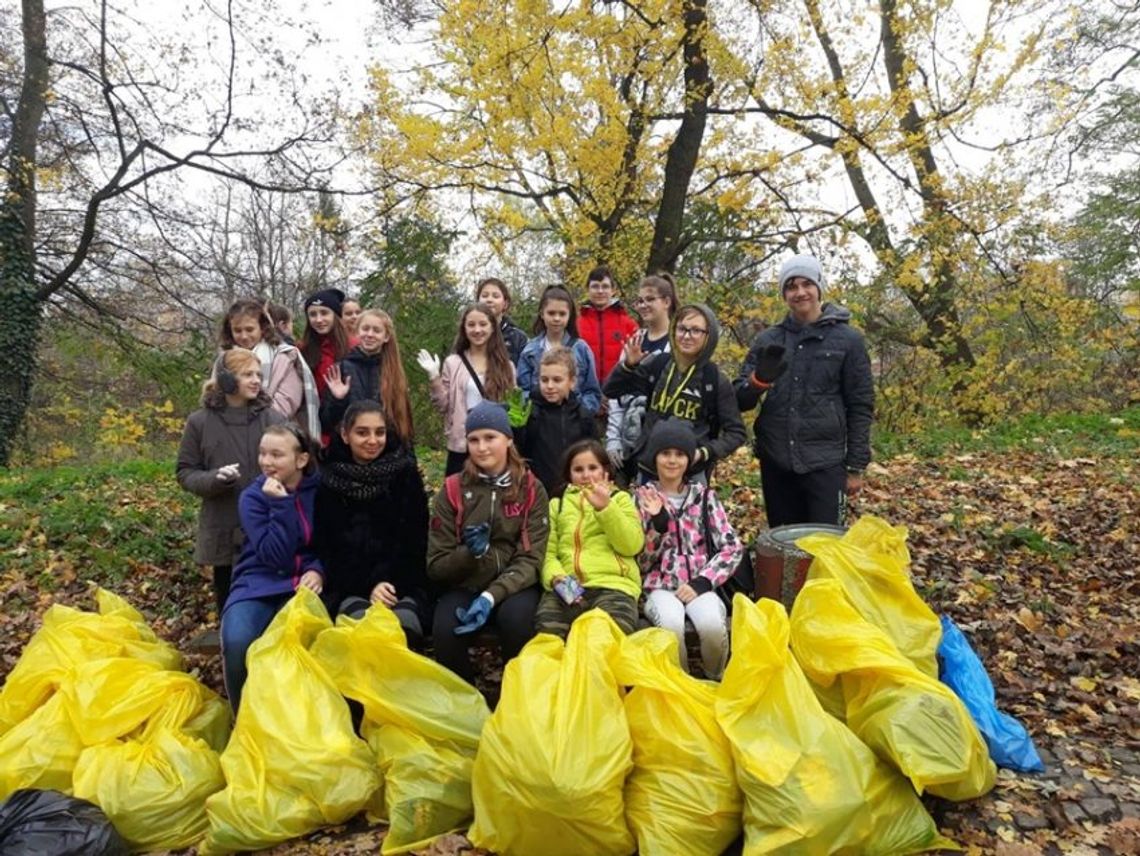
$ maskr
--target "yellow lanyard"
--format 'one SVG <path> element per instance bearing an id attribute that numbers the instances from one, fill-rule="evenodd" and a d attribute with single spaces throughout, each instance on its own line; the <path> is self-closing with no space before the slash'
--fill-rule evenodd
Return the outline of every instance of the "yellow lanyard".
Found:
<path id="1" fill-rule="evenodd" d="M 674 361 L 670 366 L 665 379 L 665 384 L 654 408 L 658 412 L 669 413 L 687 385 L 695 368 L 695 364 L 690 366 L 670 399 L 668 392 L 674 375 L 676 364 Z"/>

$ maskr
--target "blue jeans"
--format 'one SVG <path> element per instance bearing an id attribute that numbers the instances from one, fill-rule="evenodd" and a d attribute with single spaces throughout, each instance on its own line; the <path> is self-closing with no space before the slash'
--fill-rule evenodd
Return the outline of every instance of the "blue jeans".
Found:
<path id="1" fill-rule="evenodd" d="M 247 677 L 246 656 L 249 646 L 260 637 L 280 609 L 292 595 L 280 595 L 266 598 L 243 600 L 230 604 L 222 615 L 220 632 L 223 663 L 223 675 L 227 696 L 235 715 L 238 711 L 242 689 Z"/>

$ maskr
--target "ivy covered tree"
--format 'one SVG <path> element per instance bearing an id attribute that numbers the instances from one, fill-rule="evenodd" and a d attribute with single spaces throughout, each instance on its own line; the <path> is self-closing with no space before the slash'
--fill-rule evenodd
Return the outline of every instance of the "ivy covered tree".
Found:
<path id="1" fill-rule="evenodd" d="M 275 48 L 270 38 L 255 29 L 271 5 L 260 0 L 230 3 L 218 10 L 185 8 L 181 29 L 141 20 L 137 10 L 120 10 L 107 0 L 87 0 L 45 11 L 43 0 L 22 0 L 18 18 L 7 10 L 0 12 L 4 46 L 20 44 L 20 55 L 4 54 L 0 66 L 0 122 L 12 129 L 0 152 L 4 195 L 0 202 L 0 342 L 6 354 L 0 365 L 0 465 L 6 465 L 14 436 L 23 422 L 35 373 L 35 354 L 47 303 L 66 300 L 98 312 L 114 314 L 101 298 L 108 289 L 162 280 L 165 264 L 178 271 L 182 249 L 177 234 L 186 217 L 170 202 L 186 193 L 176 177 L 189 171 L 267 191 L 294 192 L 328 185 L 331 173 L 319 150 L 336 139 L 335 110 L 309 110 L 289 62 L 252 62 Z M 257 114 L 250 74 L 292 108 L 274 120 Z M 257 124 L 262 138 L 274 137 L 271 146 L 247 145 L 249 124 Z M 168 11 L 159 9 L 164 24 L 170 24 Z"/>

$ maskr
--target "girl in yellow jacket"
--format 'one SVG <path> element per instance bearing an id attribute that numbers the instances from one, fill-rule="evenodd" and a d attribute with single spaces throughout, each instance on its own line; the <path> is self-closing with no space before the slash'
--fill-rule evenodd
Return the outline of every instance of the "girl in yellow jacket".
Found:
<path id="1" fill-rule="evenodd" d="M 644 534 L 637 510 L 630 495 L 615 488 L 610 459 L 598 440 L 586 439 L 570 445 L 565 456 L 562 477 L 566 487 L 563 495 L 550 502 L 550 531 L 542 572 L 543 593 L 535 615 L 535 631 L 555 634 L 565 639 L 571 624 L 578 615 L 593 608 L 599 608 L 608 613 L 626 634 L 635 632 L 638 621 L 638 602 L 641 586 L 637 557 L 644 545 Z"/>

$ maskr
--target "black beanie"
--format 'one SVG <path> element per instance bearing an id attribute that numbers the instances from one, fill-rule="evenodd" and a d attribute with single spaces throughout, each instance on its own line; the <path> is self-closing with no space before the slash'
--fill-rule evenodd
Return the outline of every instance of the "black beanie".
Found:
<path id="1" fill-rule="evenodd" d="M 311 294 L 304 302 L 303 307 L 306 314 L 309 306 L 321 306 L 330 309 L 339 317 L 341 314 L 343 302 L 345 301 L 346 297 L 345 293 L 339 289 L 333 288 L 327 288 Z"/>
<path id="2" fill-rule="evenodd" d="M 686 422 L 675 420 L 665 420 L 656 424 L 651 431 L 646 449 L 645 464 L 652 472 L 656 473 L 656 456 L 665 449 L 677 449 L 687 456 L 691 467 L 696 453 L 697 444 L 695 435 L 690 425 Z"/>

